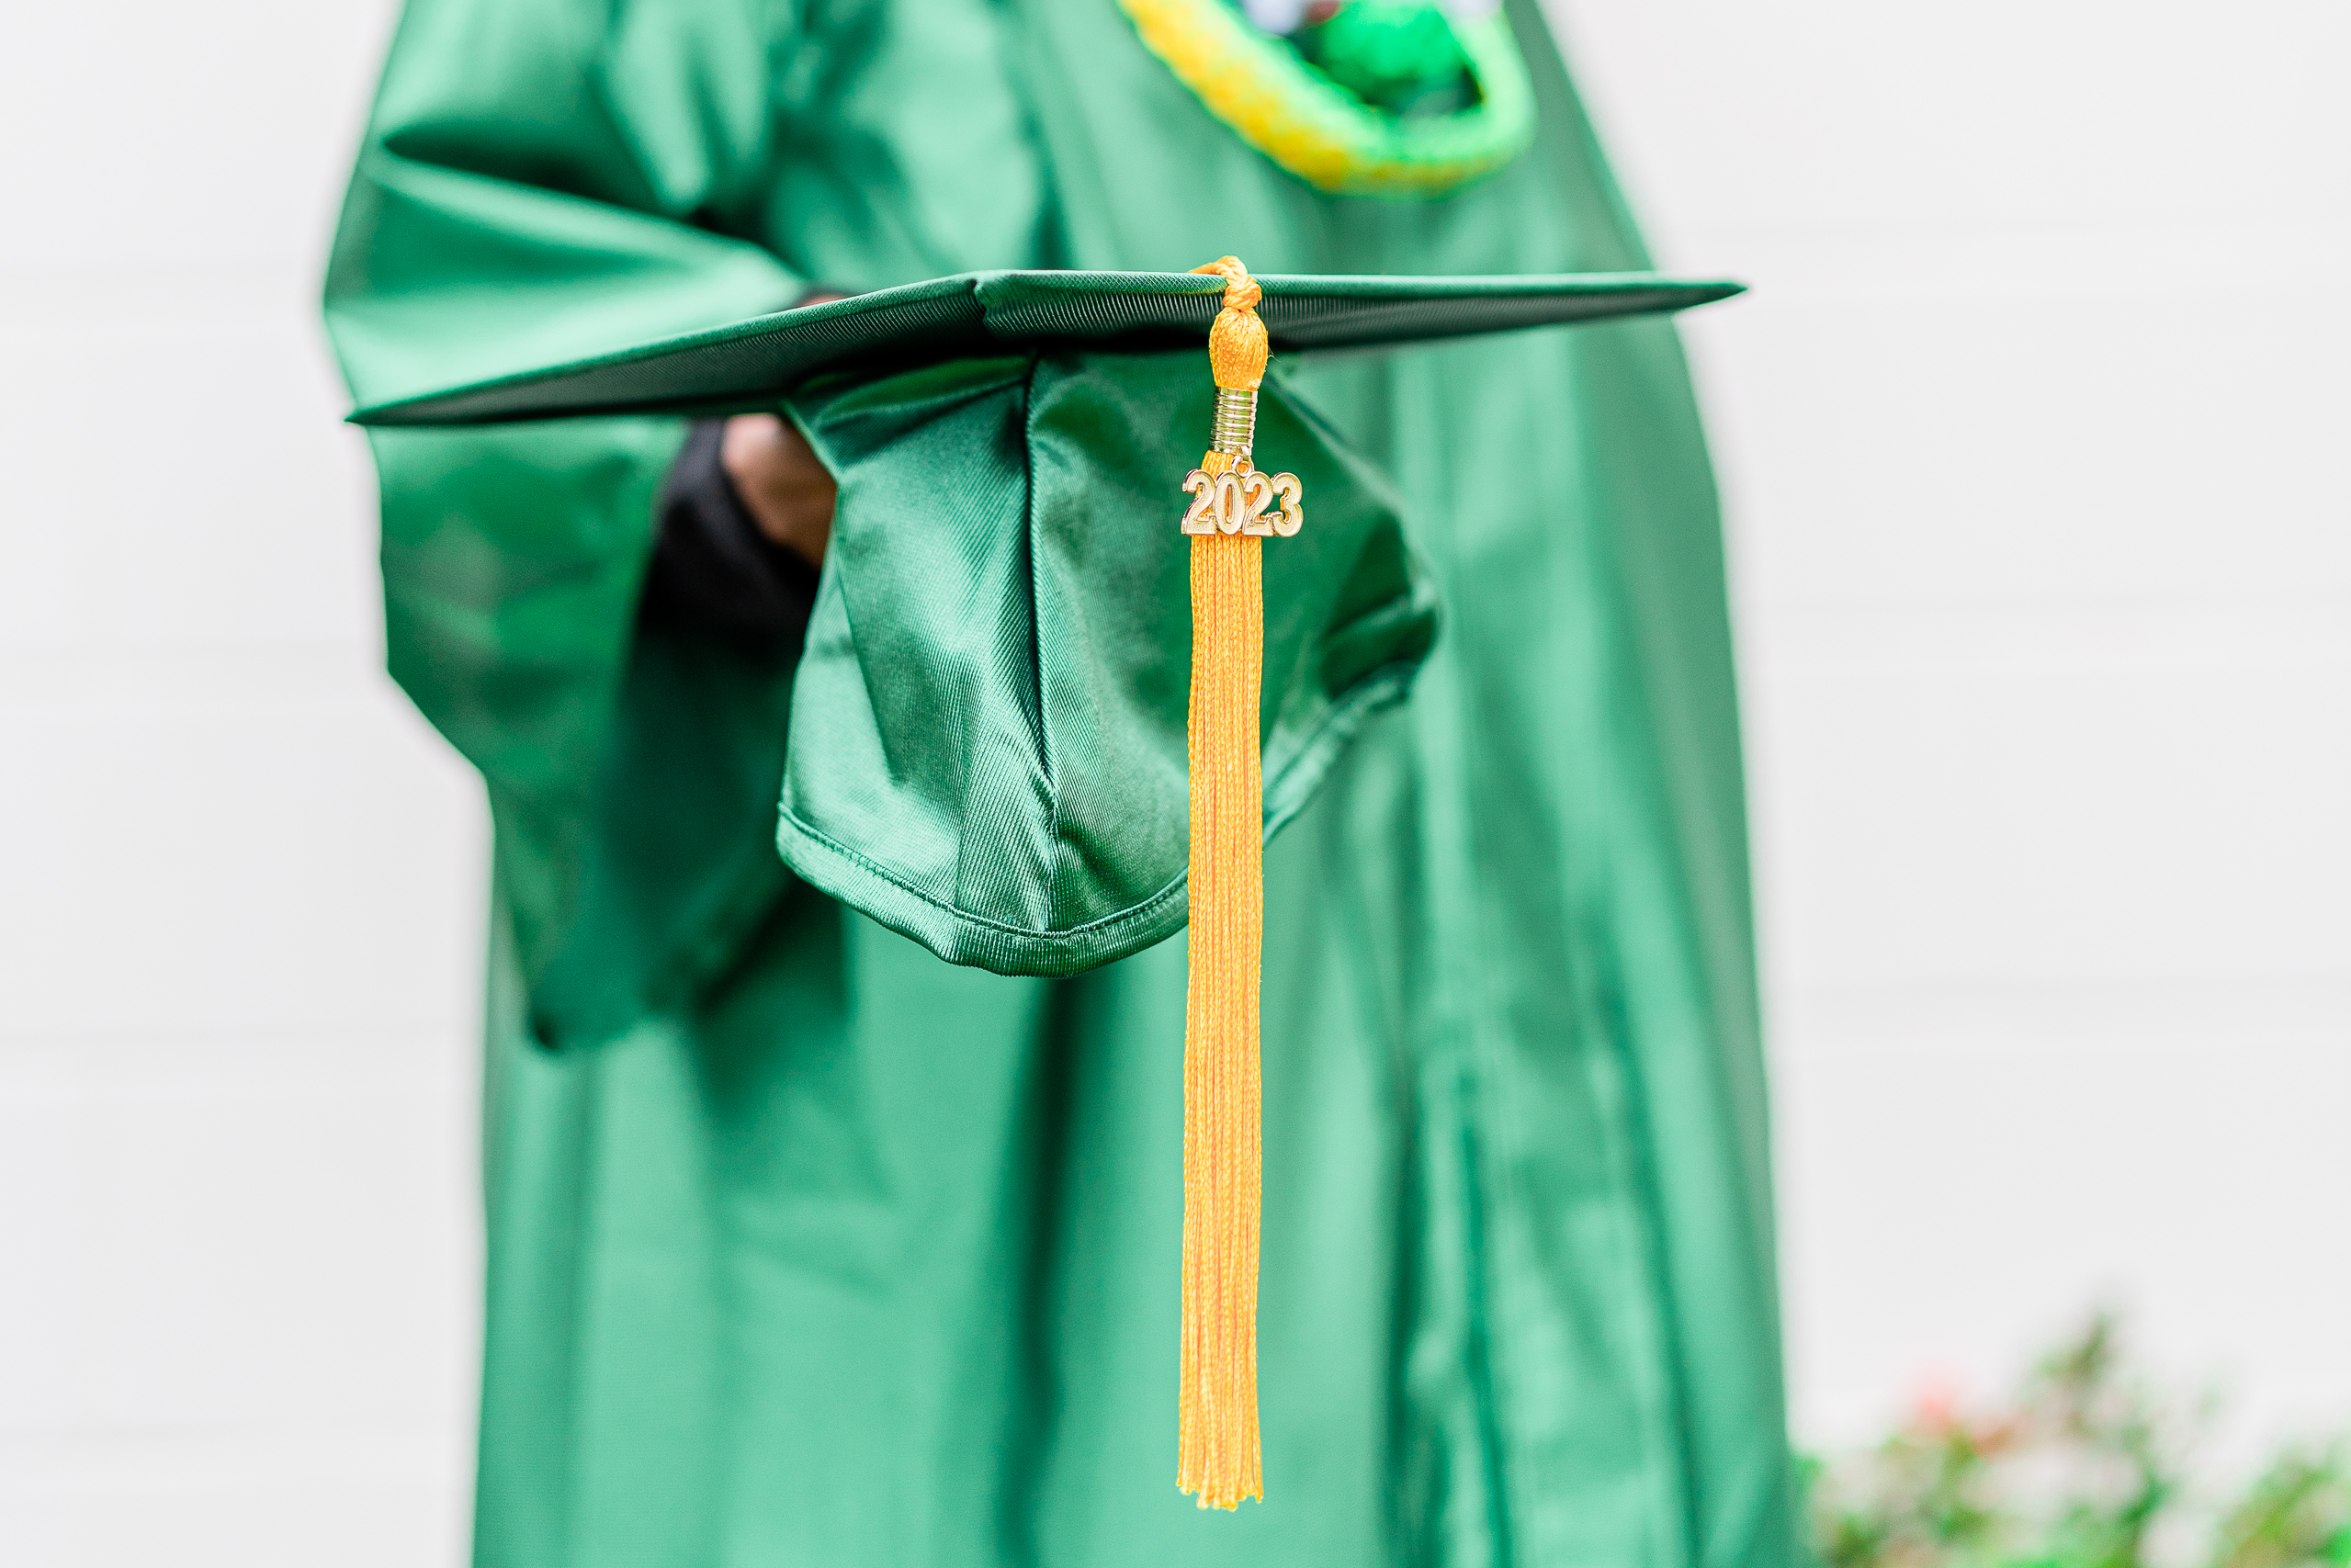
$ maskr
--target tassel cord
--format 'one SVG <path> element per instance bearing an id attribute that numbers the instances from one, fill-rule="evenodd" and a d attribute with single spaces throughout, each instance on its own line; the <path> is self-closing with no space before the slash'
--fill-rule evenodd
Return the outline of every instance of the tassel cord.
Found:
<path id="1" fill-rule="evenodd" d="M 1207 1507 L 1232 1508 L 1264 1491 L 1256 1382 L 1256 1321 L 1262 1191 L 1262 1085 L 1260 1020 L 1263 912 L 1260 717 L 1263 641 L 1262 536 L 1219 531 L 1191 536 L 1190 581 L 1193 615 L 1192 671 L 1188 723 L 1191 936 L 1186 1011 L 1183 1257 L 1178 1484 Z M 1254 313 L 1260 291 L 1237 259 L 1228 257 L 1202 270 L 1226 277 L 1225 299 L 1209 336 L 1211 364 L 1219 392 L 1204 477 L 1250 469 L 1256 396 L 1266 361 L 1266 333 Z"/>

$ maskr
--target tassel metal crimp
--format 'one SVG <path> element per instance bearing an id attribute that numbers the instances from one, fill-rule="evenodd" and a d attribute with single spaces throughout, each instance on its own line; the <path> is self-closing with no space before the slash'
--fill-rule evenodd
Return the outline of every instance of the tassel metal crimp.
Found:
<path id="1" fill-rule="evenodd" d="M 1212 424 L 1211 448 L 1217 453 L 1245 458 L 1250 456 L 1254 434 L 1258 392 L 1255 388 L 1218 388 Z"/>

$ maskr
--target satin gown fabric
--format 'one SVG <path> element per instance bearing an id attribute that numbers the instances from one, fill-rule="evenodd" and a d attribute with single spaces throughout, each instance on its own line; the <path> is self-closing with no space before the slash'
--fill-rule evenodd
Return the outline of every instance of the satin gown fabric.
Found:
<path id="1" fill-rule="evenodd" d="M 1174 1489 L 1184 939 L 1058 979 L 954 965 L 788 874 L 774 845 L 797 661 L 635 617 L 661 483 L 685 434 L 675 419 L 378 434 L 390 667 L 425 714 L 483 773 L 497 829 L 485 1117 L 489 1290 L 476 1560 L 501 1568 L 793 1564 L 1587 1564 L 1780 1568 L 1795 1561 L 1735 718 L 1715 496 L 1674 331 L 1653 320 L 1301 364 L 1289 385 L 1390 491 L 1442 626 L 1405 703 L 1371 716 L 1267 854 L 1262 1394 L 1269 1501 L 1233 1517 L 1203 1515 Z M 781 308 L 816 284 L 865 289 L 990 265 L 1178 269 L 1231 252 L 1264 273 L 1621 271 L 1647 265 L 1536 12 L 1509 10 L 1537 93 L 1537 144 L 1491 180 L 1430 202 L 1323 197 L 1254 154 L 1148 54 L 1111 0 L 851 0 L 818 6 L 571 0 L 411 0 L 335 243 L 327 318 L 356 396 L 372 402 Z M 1084 613 L 1150 640 L 1176 612 L 1079 581 Z"/>
<path id="2" fill-rule="evenodd" d="M 1068 975 L 1139 952 L 1185 927 L 1190 843 L 1187 735 L 1191 670 L 1191 541 L 1170 524 L 1189 499 L 1170 485 L 1197 464 L 1215 390 L 1198 351 L 965 361 L 791 400 L 804 427 L 842 485 L 827 578 L 796 680 L 778 847 L 806 879 L 951 960 L 1010 974 Z M 1261 746 L 1267 830 L 1278 831 L 1305 805 L 1365 722 L 1404 694 L 1435 637 L 1434 590 L 1410 558 L 1389 487 L 1276 384 L 1260 398 L 1256 441 L 1268 464 L 1294 470 L 1313 499 L 1314 529 L 1283 540 L 1266 562 Z"/>

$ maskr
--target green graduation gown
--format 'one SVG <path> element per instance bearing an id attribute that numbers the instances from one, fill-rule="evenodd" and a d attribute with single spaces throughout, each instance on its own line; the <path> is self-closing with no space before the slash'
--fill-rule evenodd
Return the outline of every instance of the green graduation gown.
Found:
<path id="1" fill-rule="evenodd" d="M 1268 853 L 1261 1392 L 1268 1502 L 1204 1514 L 1173 1487 L 1185 951 L 1181 937 L 1069 979 L 1010 977 L 951 964 L 789 876 L 774 848 L 793 661 L 636 626 L 657 489 L 684 434 L 676 419 L 377 434 L 390 670 L 485 778 L 497 830 L 485 1119 L 489 1263 L 476 1560 L 503 1565 L 1581 1564 L 1780 1568 L 1795 1559 L 1735 721 L 1715 496 L 1671 325 L 1637 321 L 1304 364 L 1291 384 L 1396 484 L 1443 626 L 1409 701 L 1374 719 Z M 1537 142 L 1493 179 L 1433 201 L 1321 196 L 1248 149 L 1144 48 L 1113 0 L 845 0 L 831 6 L 636 0 L 410 0 L 345 208 L 326 295 L 330 327 L 356 395 L 370 402 L 783 307 L 813 285 L 865 289 L 986 265 L 1181 269 L 1231 252 L 1262 273 L 1612 271 L 1647 265 L 1532 4 L 1509 8 L 1536 92 Z"/>

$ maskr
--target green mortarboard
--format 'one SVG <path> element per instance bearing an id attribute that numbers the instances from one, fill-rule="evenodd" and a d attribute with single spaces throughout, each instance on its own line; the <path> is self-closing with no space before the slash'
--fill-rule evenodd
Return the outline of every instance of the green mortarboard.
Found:
<path id="1" fill-rule="evenodd" d="M 1212 274 L 1009 271 L 961 275 L 756 318 L 559 366 L 361 409 L 353 422 L 377 427 L 471 424 L 598 414 L 788 409 L 842 486 L 824 581 L 796 684 L 780 842 L 799 874 L 951 960 L 1011 973 L 1073 973 L 1139 950 L 1181 928 L 1186 917 L 1186 549 L 1175 525 L 1216 392 L 1196 357 L 1222 305 L 1226 280 Z M 1263 722 L 1266 832 L 1294 816 L 1366 713 L 1401 694 L 1434 635 L 1434 601 L 1408 556 L 1390 488 L 1290 390 L 1274 382 L 1260 404 L 1258 448 L 1302 479 L 1315 522 L 1267 555 Z M 1260 277 L 1261 316 L 1273 355 L 1366 348 L 1680 309 L 1734 295 L 1739 286 L 1636 274 L 1479 277 Z"/>
<path id="2" fill-rule="evenodd" d="M 767 409 L 814 375 L 1057 350 L 1141 351 L 1200 347 L 1221 307 L 1225 279 L 1210 274 L 1012 270 L 965 274 L 778 312 L 565 364 L 359 409 L 351 420 L 366 426 L 446 426 L 594 414 Z M 1585 274 L 1463 277 L 1260 276 L 1260 313 L 1275 356 L 1332 349 L 1371 348 L 1680 310 L 1740 293 L 1737 283 L 1671 279 L 1650 274 Z"/>
<path id="3" fill-rule="evenodd" d="M 1403 695 L 1437 635 L 1436 606 L 1384 477 L 1281 380 L 1263 380 L 1267 355 L 1366 348 L 1680 309 L 1737 293 L 1737 285 L 1634 276 L 1252 278 L 1231 257 L 1199 274 L 1000 272 L 965 275 L 782 312 L 558 367 L 366 408 L 352 417 L 367 426 L 462 425 L 603 414 L 786 410 L 839 482 L 839 500 L 816 607 L 794 682 L 777 841 L 801 877 L 953 961 L 1012 974 L 1072 974 L 1133 953 L 1192 922 L 1186 1055 L 1186 1195 L 1180 1484 L 1223 1506 L 1261 1493 L 1254 1393 L 1261 842 L 1303 807 L 1367 716 Z"/>

